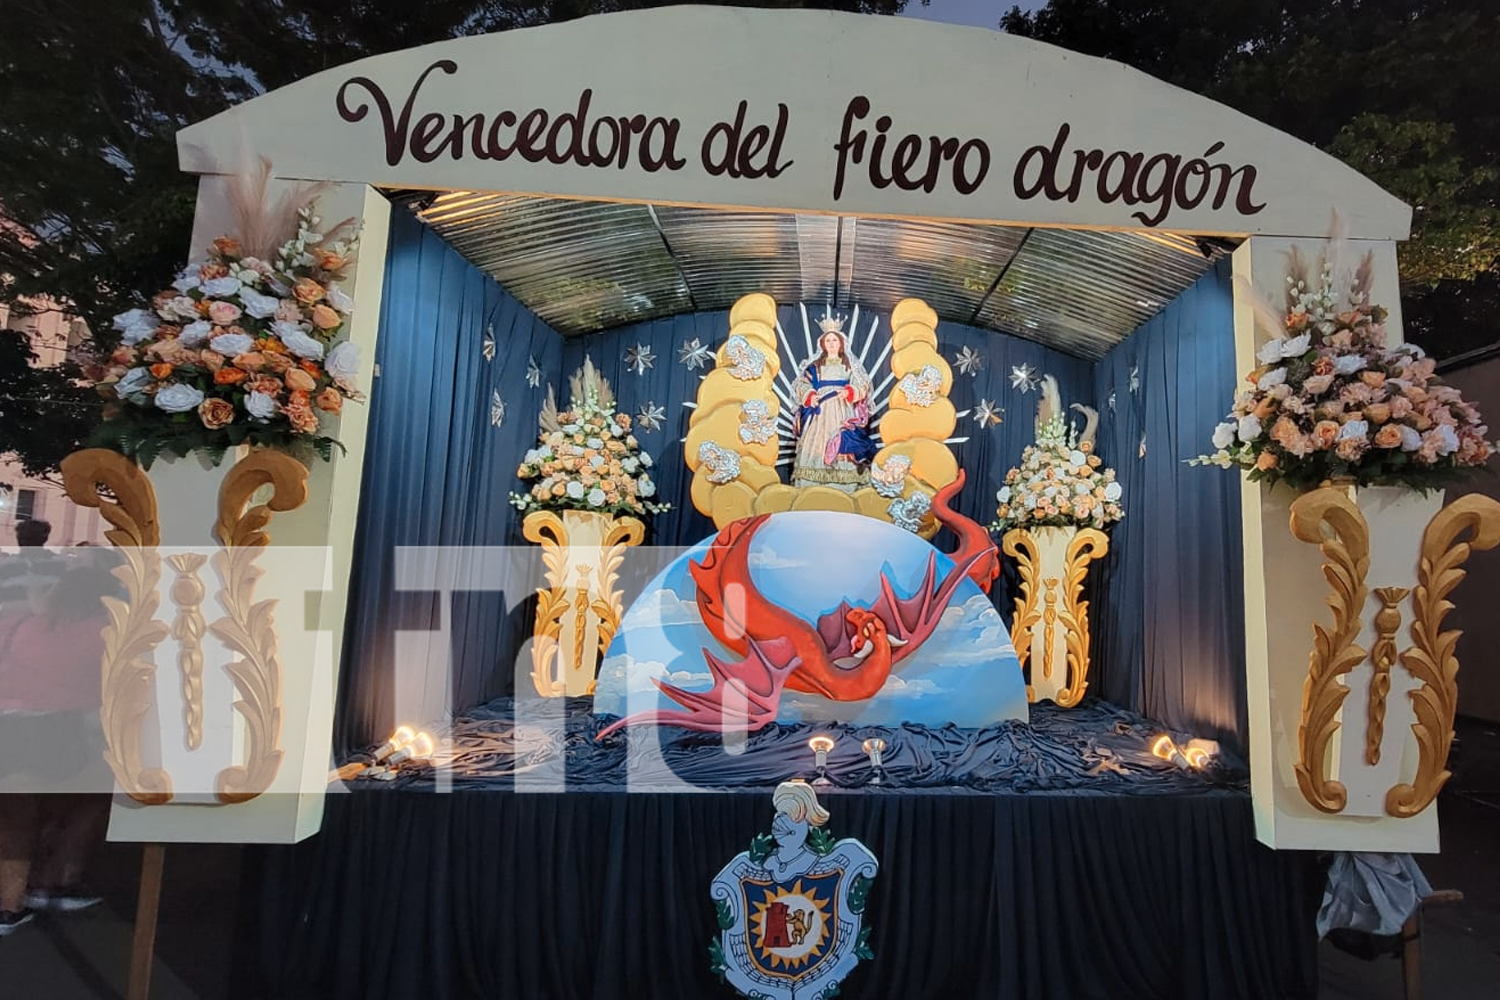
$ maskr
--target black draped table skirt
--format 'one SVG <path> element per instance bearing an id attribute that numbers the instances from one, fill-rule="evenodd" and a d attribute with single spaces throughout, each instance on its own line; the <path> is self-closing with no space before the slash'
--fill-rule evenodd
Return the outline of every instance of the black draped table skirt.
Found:
<path id="1" fill-rule="evenodd" d="M 240 986 L 252 997 L 456 1000 L 610 1000 L 621 997 L 675 1000 L 734 996 L 709 971 L 708 945 L 717 928 L 708 884 L 720 868 L 770 825 L 772 809 L 765 790 L 693 794 L 551 793 L 382 789 L 330 795 L 322 833 L 300 846 L 252 849 L 250 934 Z M 1320 885 L 1311 855 L 1267 850 L 1254 840 L 1250 799 L 1240 790 L 1149 796 L 1049 792 L 893 794 L 866 787 L 827 794 L 833 835 L 861 839 L 882 865 L 865 911 L 875 958 L 860 964 L 843 984 L 848 998 L 1034 998 L 1136 1000 L 1272 1000 L 1316 997 L 1315 911 Z"/>

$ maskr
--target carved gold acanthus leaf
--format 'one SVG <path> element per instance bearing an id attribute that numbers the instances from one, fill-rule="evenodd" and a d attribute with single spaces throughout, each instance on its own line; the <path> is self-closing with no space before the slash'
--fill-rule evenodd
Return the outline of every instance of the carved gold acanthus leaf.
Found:
<path id="1" fill-rule="evenodd" d="M 1349 689 L 1338 680 L 1365 660 L 1367 652 L 1356 643 L 1367 598 L 1366 578 L 1369 566 L 1369 533 L 1366 519 L 1345 488 L 1325 487 L 1300 496 L 1291 506 L 1290 531 L 1299 541 L 1319 545 L 1325 560 L 1323 571 L 1331 589 L 1327 599 L 1335 620 L 1331 631 L 1314 622 L 1314 645 L 1303 690 L 1301 717 L 1298 732 L 1298 759 L 1294 769 L 1303 796 L 1315 809 L 1332 814 L 1342 811 L 1348 800 L 1345 786 L 1327 775 L 1329 745 L 1340 724 L 1337 717 Z"/>
<path id="2" fill-rule="evenodd" d="M 1386 794 L 1386 813 L 1401 818 L 1416 816 L 1431 804 L 1451 773 L 1446 769 L 1457 703 L 1457 662 L 1455 647 L 1461 632 L 1457 630 L 1442 631 L 1442 622 L 1453 605 L 1446 597 L 1466 575 L 1462 567 L 1472 550 L 1488 550 L 1500 543 L 1500 502 L 1479 494 L 1465 495 L 1441 510 L 1424 530 L 1413 602 L 1412 647 L 1401 654 L 1401 663 L 1421 685 L 1410 692 L 1416 721 L 1411 727 L 1420 752 L 1413 782 L 1394 785 Z M 1459 541 L 1465 532 L 1470 533 L 1469 541 Z"/>
<path id="3" fill-rule="evenodd" d="M 1371 766 L 1379 764 L 1383 740 L 1387 698 L 1391 684 L 1390 668 L 1398 658 L 1396 638 L 1402 619 L 1400 605 L 1410 591 L 1402 587 L 1378 587 L 1373 592 L 1381 606 L 1374 619 L 1377 635 L 1370 654 L 1373 669 L 1369 684 L 1366 730 L 1365 763 Z"/>
<path id="4" fill-rule="evenodd" d="M 102 598 L 109 622 L 103 630 L 101 721 L 105 739 L 104 756 L 122 790 L 133 799 L 147 805 L 165 804 L 174 797 L 170 776 L 160 768 L 145 768 L 142 761 L 142 723 L 155 701 L 155 666 L 150 654 L 168 634 L 168 626 L 156 618 L 161 567 L 156 498 L 152 484 L 137 465 L 116 452 L 103 449 L 87 449 L 67 456 L 61 464 L 66 492 L 73 503 L 98 510 L 111 527 L 105 537 L 119 549 L 124 563 L 112 571 L 125 587 L 126 599 Z M 100 495 L 101 484 L 113 495 L 112 501 Z"/>
<path id="5" fill-rule="evenodd" d="M 1025 529 L 1012 529 L 1002 536 L 1002 551 L 1015 561 L 1019 577 L 1019 594 L 1015 600 L 1015 610 L 1011 631 L 1012 641 L 1020 666 L 1024 670 L 1031 652 L 1029 630 L 1042 619 L 1041 596 L 1042 585 L 1039 576 L 1040 555 L 1035 538 Z M 1035 701 L 1034 691 L 1028 690 L 1028 699 Z"/>
<path id="6" fill-rule="evenodd" d="M 204 658 L 202 640 L 206 630 L 206 623 L 201 608 L 206 591 L 198 573 L 207 558 L 199 553 L 176 553 L 166 560 L 176 573 L 169 593 L 177 610 L 171 629 L 171 635 L 179 644 L 178 664 L 182 683 L 184 721 L 188 750 L 196 750 L 201 747 L 203 734 L 203 674 Z"/>
<path id="7" fill-rule="evenodd" d="M 1108 537 L 1096 528 L 1081 528 L 1070 542 L 1066 551 L 1066 564 L 1064 586 L 1064 601 L 1060 616 L 1065 628 L 1065 643 L 1067 667 L 1067 685 L 1058 692 L 1055 700 L 1060 707 L 1069 708 L 1078 705 L 1086 691 L 1089 665 L 1089 635 L 1088 602 L 1081 599 L 1089 564 L 1108 553 Z"/>
<path id="8" fill-rule="evenodd" d="M 222 585 L 217 597 L 225 612 L 208 630 L 241 657 L 227 667 L 238 697 L 233 706 L 245 719 L 248 742 L 245 763 L 221 769 L 216 780 L 216 798 L 226 804 L 246 802 L 265 792 L 276 778 L 284 754 L 279 745 L 281 730 L 281 671 L 274 621 L 275 599 L 254 601 L 255 585 L 263 573 L 257 562 L 261 549 L 270 542 L 266 528 L 275 512 L 293 511 L 306 502 L 308 469 L 302 463 L 284 453 L 256 450 L 231 468 L 220 484 L 216 534 L 223 548 L 214 555 L 213 564 Z M 265 486 L 273 491 L 265 503 L 249 506 L 254 495 Z"/>

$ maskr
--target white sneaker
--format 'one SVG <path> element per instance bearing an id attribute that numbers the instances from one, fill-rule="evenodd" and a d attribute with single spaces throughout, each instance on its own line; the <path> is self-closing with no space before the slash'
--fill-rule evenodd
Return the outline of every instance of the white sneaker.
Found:
<path id="1" fill-rule="evenodd" d="M 36 911 L 49 910 L 59 912 L 74 912 L 89 908 L 102 902 L 102 898 L 86 887 L 79 885 L 55 890 L 36 890 L 28 893 L 26 897 L 26 906 Z"/>

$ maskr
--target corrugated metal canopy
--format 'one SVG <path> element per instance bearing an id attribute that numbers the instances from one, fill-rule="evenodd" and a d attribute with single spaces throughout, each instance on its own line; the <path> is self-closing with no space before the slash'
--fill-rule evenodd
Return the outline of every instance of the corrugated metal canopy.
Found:
<path id="1" fill-rule="evenodd" d="M 1168 233 L 1046 230 L 919 221 L 730 211 L 461 192 L 433 194 L 398 192 L 393 195 L 560 333 L 578 335 L 683 312 L 728 308 L 741 295 L 760 290 L 785 303 L 808 301 L 887 310 L 903 297 L 919 297 L 932 305 L 942 320 L 1015 334 L 1081 357 L 1099 358 L 1193 283 L 1230 244 Z"/>

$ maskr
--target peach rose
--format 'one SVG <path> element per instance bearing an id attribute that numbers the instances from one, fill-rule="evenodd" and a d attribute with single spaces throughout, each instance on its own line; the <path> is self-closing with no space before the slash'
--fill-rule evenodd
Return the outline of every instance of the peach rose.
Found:
<path id="1" fill-rule="evenodd" d="M 1335 452 L 1338 457 L 1346 461 L 1356 461 L 1364 452 L 1367 446 L 1366 441 L 1355 439 L 1346 439 L 1336 443 Z"/>
<path id="2" fill-rule="evenodd" d="M 222 236 L 214 239 L 210 247 L 210 253 L 218 256 L 240 258 L 243 254 L 242 248 L 238 241 L 228 236 Z"/>
<path id="3" fill-rule="evenodd" d="M 325 304 L 319 303 L 312 308 L 311 318 L 314 325 L 320 329 L 329 330 L 337 328 L 343 322 L 336 311 Z"/>
<path id="4" fill-rule="evenodd" d="M 169 363 L 162 362 L 150 366 L 149 370 L 152 376 L 159 380 L 164 380 L 171 376 L 175 368 Z"/>
<path id="5" fill-rule="evenodd" d="M 316 380 L 305 371 L 299 368 L 290 368 L 286 372 L 284 377 L 287 385 L 293 390 L 305 392 L 310 392 L 316 389 Z"/>
<path id="6" fill-rule="evenodd" d="M 314 401 L 317 408 L 333 414 L 339 414 L 342 408 L 343 396 L 334 388 L 330 386 L 324 389 L 316 396 Z"/>
<path id="7" fill-rule="evenodd" d="M 303 405 L 294 405 L 290 404 L 285 408 L 285 412 L 294 431 L 298 433 L 308 434 L 315 433 L 319 427 L 319 419 L 316 413 L 304 403 Z"/>
<path id="8" fill-rule="evenodd" d="M 1258 401 L 1252 412 L 1254 416 L 1263 421 L 1267 419 L 1276 409 L 1276 401 L 1274 398 L 1267 396 Z"/>
<path id="9" fill-rule="evenodd" d="M 111 362 L 117 365 L 130 366 L 134 364 L 137 356 L 134 348 L 123 346 L 115 348 L 110 357 Z"/>
<path id="10" fill-rule="evenodd" d="M 217 398 L 208 398 L 198 408 L 200 419 L 204 426 L 209 429 L 216 429 L 226 426 L 234 420 L 234 408 L 228 401 Z"/>
<path id="11" fill-rule="evenodd" d="M 1262 471 L 1267 471 L 1273 469 L 1277 466 L 1277 456 L 1272 452 L 1268 450 L 1261 452 L 1256 461 L 1256 468 Z"/>
<path id="12" fill-rule="evenodd" d="M 277 308 L 273 318 L 276 320 L 297 323 L 304 319 L 304 315 L 295 301 L 285 298 Z"/>
<path id="13" fill-rule="evenodd" d="M 293 288 L 293 294 L 299 303 L 309 306 L 320 301 L 324 295 L 324 289 L 322 285 L 310 277 L 302 277 L 296 282 Z"/>
<path id="14" fill-rule="evenodd" d="M 1390 403 L 1372 403 L 1365 407 L 1365 415 L 1368 420 L 1377 425 L 1387 423 L 1391 418 L 1393 411 Z"/>
<path id="15" fill-rule="evenodd" d="M 216 278 L 228 276 L 229 272 L 227 267 L 221 263 L 213 262 L 200 265 L 199 270 L 199 275 L 201 280 L 206 281 Z"/>
<path id="16" fill-rule="evenodd" d="M 225 360 L 224 356 L 215 351 L 204 349 L 200 354 L 200 363 L 211 372 L 217 373 L 223 367 Z"/>
<path id="17" fill-rule="evenodd" d="M 337 271 L 345 267 L 347 262 L 344 257 L 335 252 L 325 249 L 319 249 L 314 252 L 315 264 L 320 268 L 327 271 Z"/>
<path id="18" fill-rule="evenodd" d="M 265 368 L 266 358 L 262 353 L 252 351 L 235 356 L 231 363 L 236 367 L 249 372 L 257 372 Z"/>
<path id="19" fill-rule="evenodd" d="M 278 378 L 266 375 L 260 375 L 246 381 L 245 388 L 247 392 L 259 392 L 274 398 L 279 397 L 285 387 Z"/>
<path id="20" fill-rule="evenodd" d="M 1401 443 L 1402 438 L 1397 425 L 1391 424 L 1386 424 L 1375 434 L 1374 441 L 1375 446 L 1387 449 L 1398 447 Z"/>
<path id="21" fill-rule="evenodd" d="M 208 307 L 208 315 L 212 322 L 218 325 L 229 325 L 238 320 L 242 314 L 242 310 L 232 303 L 224 301 L 214 301 Z"/>
<path id="22" fill-rule="evenodd" d="M 293 359 L 283 354 L 270 353 L 266 355 L 266 366 L 268 370 L 278 375 L 286 372 L 294 366 Z"/>
<path id="23" fill-rule="evenodd" d="M 275 353 L 284 354 L 288 353 L 286 346 L 279 338 L 271 337 L 261 337 L 256 344 L 256 349 L 264 353 L 270 354 Z"/>
<path id="24" fill-rule="evenodd" d="M 247 377 L 247 373 L 240 369 L 231 367 L 224 367 L 214 372 L 214 383 L 221 385 L 235 385 L 244 382 Z"/>
<path id="25" fill-rule="evenodd" d="M 1332 447 L 1337 438 L 1340 428 L 1339 422 L 1331 420 L 1321 420 L 1314 426 L 1311 435 L 1314 446 L 1318 450 L 1325 450 Z"/>

